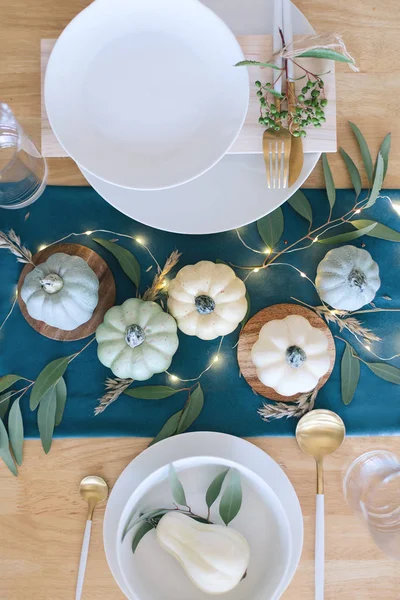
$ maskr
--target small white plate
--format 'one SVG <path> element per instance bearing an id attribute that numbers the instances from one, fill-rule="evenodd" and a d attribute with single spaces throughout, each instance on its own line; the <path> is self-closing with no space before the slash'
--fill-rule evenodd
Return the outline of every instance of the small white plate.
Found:
<path id="1" fill-rule="evenodd" d="M 243 497 L 241 509 L 230 525 L 244 535 L 250 545 L 251 557 L 246 577 L 235 589 L 223 595 L 226 600 L 241 600 L 246 597 L 255 600 L 275 600 L 281 597 L 291 558 L 291 536 L 287 516 L 276 495 L 264 480 L 248 469 L 237 463 L 219 458 L 205 456 L 182 459 L 173 463 L 185 491 L 188 504 L 197 515 L 206 516 L 205 492 L 214 477 L 226 467 L 236 469 L 240 472 Z M 132 529 L 121 543 L 123 532 L 130 516 L 157 508 L 174 507 L 168 481 L 168 464 L 152 474 L 134 491 L 123 512 L 117 534 L 117 553 L 119 565 L 131 598 L 137 600 L 202 600 L 209 597 L 193 585 L 178 563 L 156 543 L 155 531 L 148 533 L 140 543 L 134 555 L 131 547 L 136 528 Z M 218 514 L 218 499 L 212 508 L 210 519 L 215 523 L 223 524 Z"/>
<path id="2" fill-rule="evenodd" d="M 58 39 L 50 57 L 46 73 L 44 94 L 47 113 L 54 133 L 68 154 L 90 173 L 109 183 L 137 190 L 155 190 L 177 186 L 202 174 L 218 162 L 234 142 L 242 127 L 247 113 L 249 94 L 248 76 L 245 69 L 235 69 L 234 64 L 243 59 L 242 51 L 234 35 L 219 17 L 197 0 L 96 0 L 70 23 Z"/>
<path id="3" fill-rule="evenodd" d="M 108 501 L 104 521 L 103 534 L 106 557 L 112 574 L 126 597 L 131 597 L 118 563 L 117 550 L 117 535 L 122 513 L 134 490 L 155 471 L 169 463 L 196 456 L 204 457 L 205 449 L 208 454 L 223 460 L 234 462 L 245 467 L 263 479 L 276 495 L 284 510 L 289 524 L 292 546 L 290 563 L 282 589 L 288 586 L 296 570 L 301 554 L 303 542 L 303 520 L 300 505 L 294 489 L 281 467 L 263 451 L 243 439 L 225 434 L 210 432 L 195 432 L 172 437 L 148 448 L 132 461 L 121 474 L 113 488 Z"/>

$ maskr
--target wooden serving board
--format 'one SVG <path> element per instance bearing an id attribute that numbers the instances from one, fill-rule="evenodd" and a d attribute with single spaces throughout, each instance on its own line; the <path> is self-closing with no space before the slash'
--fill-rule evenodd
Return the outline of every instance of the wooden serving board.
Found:
<path id="1" fill-rule="evenodd" d="M 322 127 L 317 129 L 313 127 L 307 128 L 307 136 L 303 141 L 304 152 L 336 152 L 337 148 L 336 129 L 336 105 L 335 64 L 333 60 L 309 59 L 301 59 L 301 64 L 307 69 L 320 74 L 330 72 L 324 75 L 325 89 L 328 104 L 325 110 L 326 122 Z M 245 123 L 239 136 L 228 153 L 262 153 L 262 141 L 263 127 L 258 123 L 259 113 L 259 103 L 254 85 L 254 80 L 271 81 L 272 75 L 272 69 L 261 69 L 257 67 L 249 67 L 250 85 L 250 97 L 248 113 Z M 52 130 L 46 114 L 43 91 L 44 77 L 49 57 L 56 40 L 52 39 L 41 39 L 41 122 L 42 154 L 46 157 L 64 157 L 68 156 L 57 140 Z M 272 35 L 242 35 L 237 37 L 246 59 L 250 60 L 263 61 L 269 60 L 272 55 Z M 301 80 L 296 83 L 297 92 L 303 87 L 305 80 Z M 295 67 L 295 77 L 299 77 L 304 74 L 301 70 Z"/>
<path id="2" fill-rule="evenodd" d="M 266 386 L 258 379 L 256 369 L 251 359 L 251 350 L 258 337 L 260 331 L 263 325 L 272 320 L 280 320 L 290 315 L 300 315 L 307 319 L 313 327 L 320 329 L 325 334 L 328 339 L 328 351 L 330 358 L 330 366 L 329 370 L 318 382 L 317 389 L 320 389 L 330 377 L 335 361 L 336 353 L 334 340 L 329 328 L 323 319 L 317 315 L 314 311 L 300 305 L 285 303 L 267 307 L 255 314 L 247 323 L 240 334 L 238 346 L 238 362 L 241 373 L 254 392 L 263 396 L 271 400 L 283 402 L 292 402 L 303 394 L 298 394 L 289 397 L 280 395 L 273 389 Z"/>
<path id="3" fill-rule="evenodd" d="M 113 306 L 115 302 L 116 291 L 114 278 L 106 262 L 95 252 L 91 249 L 82 245 L 74 244 L 61 243 L 46 248 L 40 251 L 33 256 L 33 262 L 38 265 L 44 262 L 52 255 L 58 252 L 78 256 L 84 259 L 96 274 L 99 280 L 99 300 L 91 319 L 74 330 L 70 331 L 61 330 L 50 326 L 43 322 L 32 318 L 28 313 L 24 301 L 22 300 L 20 292 L 26 276 L 34 268 L 31 264 L 27 264 L 22 271 L 18 283 L 18 301 L 22 314 L 31 327 L 43 336 L 60 341 L 73 341 L 82 339 L 87 337 L 94 333 L 102 321 L 107 310 Z"/>

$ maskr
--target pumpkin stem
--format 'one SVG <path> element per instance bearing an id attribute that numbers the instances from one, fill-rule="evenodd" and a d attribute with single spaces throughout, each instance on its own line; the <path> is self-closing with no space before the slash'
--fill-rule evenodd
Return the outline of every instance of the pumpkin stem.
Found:
<path id="1" fill-rule="evenodd" d="M 134 324 L 127 327 L 125 331 L 125 341 L 130 348 L 135 348 L 139 346 L 144 342 L 146 338 L 145 333 L 142 327 L 136 324 Z"/>
<path id="2" fill-rule="evenodd" d="M 307 359 L 306 352 L 298 346 L 294 345 L 287 348 L 285 356 L 287 364 L 291 367 L 296 369 L 300 367 Z"/>
<path id="3" fill-rule="evenodd" d="M 197 310 L 199 314 L 207 315 L 213 312 L 215 308 L 215 301 L 210 296 L 206 295 L 200 295 L 195 298 L 195 305 Z"/>
<path id="4" fill-rule="evenodd" d="M 54 294 L 58 292 L 63 288 L 64 284 L 63 279 L 58 275 L 54 273 L 50 273 L 40 280 L 41 287 L 44 291 L 49 294 Z"/>

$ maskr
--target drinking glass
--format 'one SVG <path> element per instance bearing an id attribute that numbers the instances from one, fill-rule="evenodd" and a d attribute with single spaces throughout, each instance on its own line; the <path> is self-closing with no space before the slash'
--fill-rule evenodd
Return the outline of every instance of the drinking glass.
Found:
<path id="1" fill-rule="evenodd" d="M 400 560 L 400 462 L 397 456 L 389 451 L 379 450 L 365 453 L 355 460 L 348 469 L 344 479 L 344 494 L 349 505 L 365 522 L 375 543 L 384 553 L 393 558 Z"/>
<path id="2" fill-rule="evenodd" d="M 0 102 L 0 208 L 15 209 L 27 206 L 35 201 L 43 192 L 46 186 L 47 178 L 47 167 L 46 162 L 34 144 L 21 127 L 10 108 L 7 104 Z"/>

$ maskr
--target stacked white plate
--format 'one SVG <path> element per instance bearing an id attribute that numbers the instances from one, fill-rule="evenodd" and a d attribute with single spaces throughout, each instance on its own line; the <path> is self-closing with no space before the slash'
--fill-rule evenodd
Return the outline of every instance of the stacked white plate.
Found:
<path id="1" fill-rule="evenodd" d="M 173 437 L 152 446 L 132 461 L 118 479 L 109 498 L 104 523 L 104 542 L 107 559 L 113 575 L 124 594 L 131 600 L 203 600 L 208 597 L 195 587 L 186 576 L 178 563 L 158 546 L 154 532 L 150 532 L 143 538 L 134 555 L 131 548 L 134 529 L 122 540 L 122 534 L 129 517 L 137 512 L 173 505 L 168 485 L 168 464 L 174 463 L 192 509 L 202 515 L 205 511 L 204 493 L 215 475 L 225 467 L 236 468 L 241 475 L 243 498 L 241 510 L 231 525 L 245 536 L 250 545 L 251 557 L 247 576 L 235 589 L 223 596 L 228 600 L 240 600 L 247 598 L 254 600 L 278 600 L 294 575 L 301 555 L 303 540 L 303 520 L 298 498 L 288 478 L 276 462 L 255 446 L 239 438 L 220 433 L 196 432 Z M 219 522 L 217 506 L 210 516 L 214 522 Z"/>

